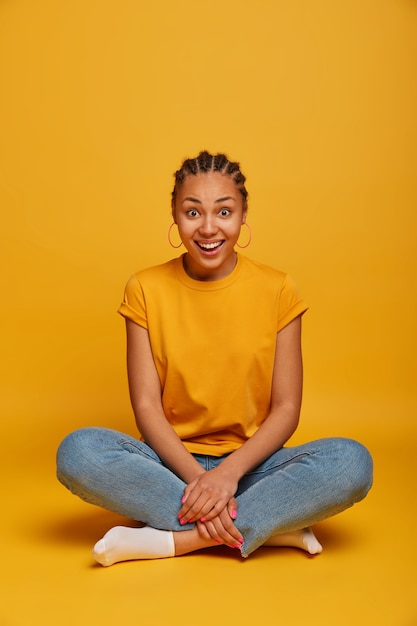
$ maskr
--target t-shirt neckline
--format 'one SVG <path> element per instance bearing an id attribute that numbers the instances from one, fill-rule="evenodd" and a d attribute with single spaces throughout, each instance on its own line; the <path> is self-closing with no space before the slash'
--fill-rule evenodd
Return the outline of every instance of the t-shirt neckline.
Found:
<path id="1" fill-rule="evenodd" d="M 177 275 L 181 282 L 191 288 L 200 291 L 215 291 L 226 288 L 236 281 L 243 265 L 243 257 L 237 252 L 237 261 L 235 266 L 231 273 L 222 279 L 210 281 L 204 281 L 192 278 L 185 272 L 183 260 L 186 253 L 185 253 L 175 259 L 175 267 Z"/>

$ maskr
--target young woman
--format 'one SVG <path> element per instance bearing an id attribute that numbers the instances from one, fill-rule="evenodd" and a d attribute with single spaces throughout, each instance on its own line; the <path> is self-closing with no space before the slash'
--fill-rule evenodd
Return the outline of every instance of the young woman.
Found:
<path id="1" fill-rule="evenodd" d="M 93 557 L 104 566 L 126 560 L 170 557 L 221 544 L 237 550 L 245 558 L 260 546 L 291 545 L 315 554 L 322 549 L 309 526 L 351 506 L 365 496 L 372 483 L 372 461 L 365 447 L 351 439 L 329 438 L 294 447 L 283 447 L 298 425 L 302 391 L 301 319 L 306 308 L 288 275 L 255 262 L 236 252 L 242 227 L 247 225 L 247 192 L 239 164 L 228 160 L 226 155 L 203 152 L 193 159 L 187 159 L 176 173 L 172 201 L 173 228 L 175 224 L 186 253 L 166 263 L 140 271 L 129 280 L 119 312 L 126 319 L 128 376 L 131 400 L 140 435 L 138 439 L 104 428 L 85 428 L 68 435 L 58 450 L 58 480 L 86 501 L 141 522 L 140 527 L 114 527 L 94 546 Z"/>

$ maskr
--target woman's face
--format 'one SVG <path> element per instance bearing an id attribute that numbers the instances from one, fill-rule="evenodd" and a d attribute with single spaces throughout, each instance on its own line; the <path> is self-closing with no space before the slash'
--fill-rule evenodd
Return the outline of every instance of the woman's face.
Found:
<path id="1" fill-rule="evenodd" d="M 174 217 L 178 227 L 181 239 L 187 251 L 184 261 L 187 273 L 193 278 L 206 281 L 217 280 L 225 277 L 232 272 L 236 263 L 236 255 L 234 248 L 239 236 L 241 227 L 246 218 L 246 210 L 243 210 L 243 199 L 240 191 L 231 177 L 217 172 L 209 172 L 195 175 L 188 175 L 177 193 L 174 211 Z"/>

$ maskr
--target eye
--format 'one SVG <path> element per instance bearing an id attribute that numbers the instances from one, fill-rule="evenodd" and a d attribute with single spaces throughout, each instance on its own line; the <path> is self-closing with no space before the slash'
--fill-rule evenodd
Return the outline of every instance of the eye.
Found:
<path id="1" fill-rule="evenodd" d="M 226 208 L 222 208 L 219 213 L 221 217 L 226 217 L 230 215 L 231 213 L 231 211 L 230 210 Z"/>
<path id="2" fill-rule="evenodd" d="M 187 215 L 190 217 L 197 217 L 199 213 L 198 212 L 196 209 L 191 209 L 187 211 Z"/>

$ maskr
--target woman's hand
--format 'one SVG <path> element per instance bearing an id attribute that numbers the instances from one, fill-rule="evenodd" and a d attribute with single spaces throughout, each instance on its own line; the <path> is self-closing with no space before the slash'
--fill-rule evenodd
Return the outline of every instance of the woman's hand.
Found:
<path id="1" fill-rule="evenodd" d="M 230 472 L 224 472 L 220 466 L 195 478 L 184 490 L 184 496 L 182 500 L 182 506 L 178 514 L 181 525 L 190 522 L 196 522 L 201 536 L 213 539 L 218 542 L 238 547 L 244 539 L 232 521 L 236 519 L 238 507 L 234 495 L 237 489 L 237 481 L 231 476 Z"/>
<path id="2" fill-rule="evenodd" d="M 241 548 L 243 542 L 243 538 L 233 522 L 233 518 L 230 514 L 231 509 L 235 514 L 236 508 L 236 502 L 233 497 L 227 507 L 216 517 L 209 521 L 204 522 L 198 521 L 197 524 L 198 531 L 201 537 L 205 539 L 213 539 L 220 544 L 225 544 L 233 548 Z"/>
<path id="3" fill-rule="evenodd" d="M 233 479 L 230 474 L 223 471 L 220 466 L 200 475 L 191 482 L 187 486 L 184 490 L 184 495 L 182 499 L 182 506 L 178 514 L 181 523 L 202 521 L 203 522 L 211 520 L 220 514 L 227 505 L 236 492 L 237 488 L 237 481 Z"/>

